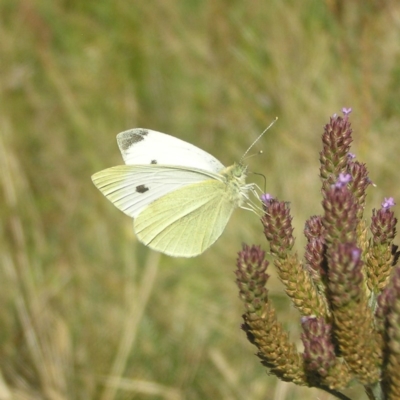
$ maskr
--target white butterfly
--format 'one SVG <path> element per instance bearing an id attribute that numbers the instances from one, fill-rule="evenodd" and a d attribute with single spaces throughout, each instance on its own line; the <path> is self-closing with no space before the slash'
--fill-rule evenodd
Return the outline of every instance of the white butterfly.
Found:
<path id="1" fill-rule="evenodd" d="M 256 185 L 245 183 L 247 167 L 240 162 L 226 168 L 213 156 L 195 146 L 169 135 L 151 130 L 137 128 L 117 134 L 117 142 L 126 165 L 109 168 L 92 175 L 92 180 L 99 190 L 118 208 L 129 216 L 134 218 L 134 231 L 140 241 L 154 250 L 176 257 L 191 257 L 201 254 L 219 238 L 228 222 L 234 209 L 238 207 L 254 210 L 254 206 L 249 199 L 249 192 L 255 193 Z"/>

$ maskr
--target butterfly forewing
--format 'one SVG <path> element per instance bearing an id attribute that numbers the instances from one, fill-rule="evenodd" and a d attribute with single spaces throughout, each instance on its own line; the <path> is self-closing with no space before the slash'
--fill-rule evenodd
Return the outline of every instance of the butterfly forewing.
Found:
<path id="1" fill-rule="evenodd" d="M 231 202 L 226 192 L 227 187 L 223 182 L 216 180 L 207 180 L 200 183 L 185 186 L 155 201 L 140 213 L 134 222 L 134 228 L 139 240 L 151 248 L 169 255 L 181 257 L 192 257 L 200 254 L 215 242 L 222 233 L 231 215 L 237 204 Z"/>
<path id="2" fill-rule="evenodd" d="M 137 128 L 122 132 L 117 135 L 117 141 L 125 163 L 129 165 L 138 164 L 146 165 L 150 164 L 183 166 L 217 173 L 225 167 L 214 157 L 210 154 L 191 144 L 169 135 L 155 131 L 145 129 Z"/>

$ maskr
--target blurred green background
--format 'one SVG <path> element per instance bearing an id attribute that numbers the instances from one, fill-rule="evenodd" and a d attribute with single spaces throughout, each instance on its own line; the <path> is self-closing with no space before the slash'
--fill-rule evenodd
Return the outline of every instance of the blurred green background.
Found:
<path id="1" fill-rule="evenodd" d="M 243 310 L 234 281 L 235 258 L 242 242 L 261 244 L 268 250 L 257 216 L 237 210 L 220 240 L 209 251 L 194 259 L 176 259 L 154 253 L 137 242 L 132 230 L 132 221 L 109 203 L 92 184 L 90 176 L 99 170 L 123 163 L 115 139 L 117 132 L 138 126 L 169 133 L 209 151 L 226 165 L 232 164 L 276 115 L 279 119 L 252 151 L 264 150 L 262 155 L 248 160 L 251 169 L 266 175 L 268 192 L 291 203 L 297 251 L 302 254 L 304 220 L 321 212 L 318 154 L 324 124 L 343 107 L 353 107 L 354 153 L 367 164 L 376 188 L 369 188 L 367 220 L 373 207 L 378 207 L 384 196 L 392 196 L 400 202 L 399 174 L 400 70 L 400 5 L 399 1 L 292 0 L 250 1 L 204 0 L 105 1 L 51 0 L 2 0 L 0 4 L 0 251 L 1 257 L 0 280 L 0 399 L 99 399 L 103 400 L 132 399 L 273 399 L 332 398 L 323 392 L 283 383 L 265 373 L 240 327 Z M 287 301 L 271 267 L 269 289 L 282 320 L 301 350 L 298 313 Z M 356 399 L 364 396 L 356 385 L 346 393 Z"/>

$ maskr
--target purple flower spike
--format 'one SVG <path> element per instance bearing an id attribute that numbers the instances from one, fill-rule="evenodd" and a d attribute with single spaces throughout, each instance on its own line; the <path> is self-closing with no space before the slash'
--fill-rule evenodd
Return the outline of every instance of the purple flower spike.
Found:
<path id="1" fill-rule="evenodd" d="M 348 168 L 349 160 L 347 156 L 350 151 L 350 146 L 352 142 L 352 131 L 349 119 L 345 117 L 343 118 L 338 116 L 335 118 L 331 118 L 328 124 L 324 128 L 324 132 L 322 137 L 323 147 L 322 151 L 320 153 L 320 176 L 323 183 L 323 187 L 322 189 L 324 193 L 329 190 L 330 187 L 336 183 L 337 178 L 340 173 L 348 173 Z"/>
<path id="2" fill-rule="evenodd" d="M 334 366 L 336 362 L 335 350 L 331 340 L 331 334 L 332 328 L 330 324 L 326 323 L 323 318 L 309 317 L 303 317 L 301 322 L 303 328 L 302 339 L 304 346 L 303 358 L 308 370 L 318 374 L 322 377 L 328 376 L 330 371 Z"/>
<path id="3" fill-rule="evenodd" d="M 352 181 L 352 178 L 350 174 L 348 174 L 340 173 L 338 178 L 334 186 L 338 188 L 340 188 L 346 185 Z"/>
<path id="4" fill-rule="evenodd" d="M 384 200 L 381 204 L 381 207 L 385 209 L 389 209 L 395 205 L 396 204 L 392 196 L 388 198 L 384 198 Z"/>
<path id="5" fill-rule="evenodd" d="M 342 110 L 343 114 L 346 116 L 347 116 L 352 112 L 352 108 L 347 108 L 343 107 Z"/>

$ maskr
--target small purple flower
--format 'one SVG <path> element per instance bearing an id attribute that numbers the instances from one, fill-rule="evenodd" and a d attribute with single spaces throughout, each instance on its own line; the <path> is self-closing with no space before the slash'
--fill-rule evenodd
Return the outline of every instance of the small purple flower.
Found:
<path id="1" fill-rule="evenodd" d="M 350 151 L 347 155 L 348 159 L 351 160 L 355 159 L 356 157 L 356 156 L 354 153 L 350 153 Z"/>
<path id="2" fill-rule="evenodd" d="M 352 257 L 352 261 L 354 262 L 358 262 L 360 260 L 361 254 L 361 250 L 358 248 L 354 248 L 351 252 Z"/>
<path id="3" fill-rule="evenodd" d="M 385 196 L 383 203 L 382 201 L 381 206 L 381 207 L 385 209 L 389 209 L 395 205 L 396 204 L 393 198 L 393 197 L 386 198 Z"/>
<path id="4" fill-rule="evenodd" d="M 334 186 L 337 188 L 340 188 L 346 185 L 353 180 L 350 174 L 340 173 Z"/>
<path id="5" fill-rule="evenodd" d="M 343 114 L 346 116 L 347 116 L 352 112 L 352 108 L 347 108 L 343 107 L 342 110 Z"/>
<path id="6" fill-rule="evenodd" d="M 260 198 L 261 198 L 261 201 L 267 204 L 269 204 L 274 198 L 271 194 L 267 193 L 263 194 L 262 194 Z"/>

